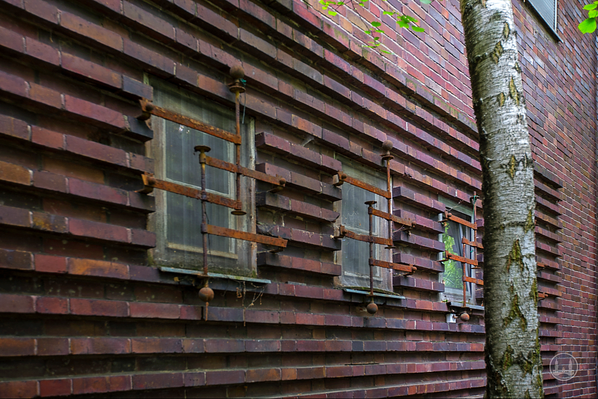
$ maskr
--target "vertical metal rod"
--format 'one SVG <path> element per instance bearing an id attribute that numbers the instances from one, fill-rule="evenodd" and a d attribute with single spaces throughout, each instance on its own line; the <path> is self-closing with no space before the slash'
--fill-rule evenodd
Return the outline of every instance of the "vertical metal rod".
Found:
<path id="1" fill-rule="evenodd" d="M 462 266 L 463 282 L 463 307 L 467 306 L 466 305 L 466 291 L 467 281 L 466 283 L 465 278 L 467 275 L 467 263 L 461 262 Z M 466 253 L 466 244 L 462 242 L 462 253 L 464 258 L 467 258 Z M 460 228 L 462 228 L 461 225 Z"/>
<path id="2" fill-rule="evenodd" d="M 229 90 L 235 94 L 235 107 L 236 129 L 236 135 L 241 139 L 239 144 L 235 144 L 235 161 L 237 169 L 235 183 L 236 198 L 239 204 L 238 208 L 232 211 L 232 215 L 244 215 L 246 212 L 242 210 L 241 191 L 241 175 L 240 171 L 241 161 L 241 146 L 242 140 L 240 114 L 240 93 L 245 92 L 244 81 L 244 69 L 239 65 L 231 67 L 230 74 L 234 80 L 229 86 Z"/>
<path id="3" fill-rule="evenodd" d="M 241 144 L 235 144 L 236 160 L 237 171 L 236 176 L 236 198 L 239 203 L 239 208 L 241 205 L 241 200 L 240 191 L 241 187 L 240 184 L 241 175 L 240 171 L 241 161 Z M 240 117 L 240 92 L 236 90 L 235 95 L 235 105 L 236 127 L 236 132 L 237 136 L 241 138 Z M 237 209 L 237 211 L 241 211 L 241 208 Z"/>
<path id="4" fill-rule="evenodd" d="M 387 190 L 390 195 L 387 199 L 387 212 L 392 215 L 393 214 L 392 203 L 392 184 L 390 168 L 390 159 L 386 159 L 387 169 Z M 392 242 L 393 234 L 393 221 L 388 219 L 388 237 Z M 393 245 L 389 245 L 388 248 L 392 252 Z M 392 258 L 391 261 L 392 263 Z"/>
<path id="5" fill-rule="evenodd" d="M 206 183 L 206 165 L 207 161 L 206 154 L 210 149 L 210 146 L 195 146 L 195 151 L 200 151 L 199 162 L 201 166 L 201 195 L 202 217 L 201 227 L 202 239 L 203 263 L 203 274 L 207 276 L 208 274 L 208 256 L 207 217 L 206 204 L 207 200 Z"/>
<path id="6" fill-rule="evenodd" d="M 392 215 L 393 214 L 392 203 L 392 180 L 390 166 L 390 161 L 394 158 L 390 152 L 394 146 L 390 140 L 386 140 L 382 145 L 383 154 L 381 154 L 382 160 L 386 162 L 387 182 L 387 190 L 388 194 L 387 201 L 387 212 Z M 390 250 L 391 254 L 391 262 L 392 260 L 392 250 L 394 246 L 392 242 L 393 234 L 393 221 L 388 219 L 388 236 L 390 243 L 386 248 Z"/>
<path id="7" fill-rule="evenodd" d="M 377 201 L 368 201 L 364 203 L 368 205 L 369 229 L 369 238 L 370 236 L 369 245 L 369 269 L 370 291 L 370 295 L 373 299 L 373 271 L 374 249 L 373 244 L 374 246 L 373 239 L 373 214 L 372 212 L 373 206 Z"/>
<path id="8" fill-rule="evenodd" d="M 477 211 L 476 207 L 477 201 L 477 194 L 474 190 L 474 194 L 472 198 L 473 214 L 473 219 L 472 223 L 476 226 L 477 226 Z M 477 261 L 477 229 L 473 229 L 473 241 L 476 245 L 473 248 L 473 259 Z M 475 268 L 472 268 L 474 274 L 476 275 L 472 276 L 477 279 L 477 272 Z"/>

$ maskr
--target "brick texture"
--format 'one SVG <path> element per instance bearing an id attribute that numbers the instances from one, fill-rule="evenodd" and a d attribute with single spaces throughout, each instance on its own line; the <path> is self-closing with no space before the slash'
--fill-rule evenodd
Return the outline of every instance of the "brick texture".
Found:
<path id="1" fill-rule="evenodd" d="M 0 93 L 0 225 L 0 358 L 7 365 L 0 387 L 0 397 L 47 397 L 75 395 L 161 397 L 387 397 L 399 396 L 466 397 L 484 396 L 484 311 L 470 307 L 470 321 L 447 322 L 447 314 L 459 310 L 442 299 L 443 244 L 437 237 L 445 231 L 438 218 L 447 208 L 443 199 L 465 206 L 482 185 L 479 149 L 458 1 L 404 4 L 400 10 L 417 18 L 424 34 L 400 28 L 383 12 L 397 6 L 377 0 L 355 10 L 343 6 L 335 16 L 299 1 L 216 0 L 201 4 L 191 0 L 158 0 L 151 2 L 88 0 L 68 3 L 40 0 L 5 0 L 0 25 Z M 595 397 L 596 271 L 596 119 L 593 39 L 578 34 L 578 5 L 558 1 L 559 43 L 528 3 L 516 0 L 514 6 L 535 167 L 538 288 L 549 296 L 538 303 L 547 397 Z M 244 118 L 244 144 L 255 149 L 255 170 L 287 180 L 281 192 L 260 181 L 249 191 L 255 210 L 237 220 L 249 221 L 249 230 L 289 240 L 282 253 L 260 244 L 234 256 L 221 248 L 208 254 L 209 271 L 237 277 L 208 279 L 216 297 L 207 305 L 196 293 L 203 285 L 200 242 L 188 254 L 164 232 L 164 202 L 159 190 L 144 193 L 141 173 L 162 173 L 165 159 L 155 143 L 174 139 L 161 137 L 161 119 L 141 120 L 140 98 L 154 99 L 154 82 L 161 79 L 190 96 L 203 96 L 231 114 L 235 106 L 228 73 L 234 64 L 244 67 L 246 92 L 240 96 L 240 110 Z M 367 214 L 342 214 L 348 183 L 338 186 L 335 176 L 347 162 L 385 180 L 382 142 L 391 141 L 392 214 L 403 220 L 391 225 L 395 247 L 385 259 L 418 268 L 413 274 L 376 272 L 376 279 L 390 295 L 373 297 L 379 308 L 374 316 L 366 312 L 368 287 L 346 288 L 348 272 L 366 276 L 353 285 L 367 285 L 368 265 L 343 266 L 341 253 L 355 242 L 334 236 L 349 217 L 367 221 Z M 581 367 L 574 381 L 556 384 L 547 366 L 556 352 L 571 352 Z M 359 27 L 361 19 L 381 22 L 383 53 L 362 47 L 368 40 Z M 160 267 L 167 240 L 177 258 L 176 273 Z M 478 201 L 478 233 L 483 237 L 483 208 Z M 255 268 L 245 269 L 241 261 L 247 256 Z"/>

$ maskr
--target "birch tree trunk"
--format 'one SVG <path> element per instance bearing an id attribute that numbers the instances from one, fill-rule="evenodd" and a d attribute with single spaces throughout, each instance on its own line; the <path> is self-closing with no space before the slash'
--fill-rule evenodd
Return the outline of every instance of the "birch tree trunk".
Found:
<path id="1" fill-rule="evenodd" d="M 460 0 L 473 94 L 474 107 L 480 138 L 480 152 L 483 175 L 484 239 L 484 288 L 486 339 L 487 398 L 543 398 L 542 365 L 538 332 L 537 297 L 534 222 L 535 202 L 532 159 L 527 125 L 525 104 L 522 92 L 521 69 L 518 62 L 518 52 L 511 0 Z"/>

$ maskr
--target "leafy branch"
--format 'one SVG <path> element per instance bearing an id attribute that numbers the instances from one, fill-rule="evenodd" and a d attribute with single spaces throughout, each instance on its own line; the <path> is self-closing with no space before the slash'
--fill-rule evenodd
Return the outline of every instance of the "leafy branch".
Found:
<path id="1" fill-rule="evenodd" d="M 598 10 L 598 1 L 584 6 L 583 8 L 588 11 L 588 18 L 586 19 L 578 25 L 579 30 L 583 33 L 591 33 L 595 31 L 597 26 Z"/>
<path id="2" fill-rule="evenodd" d="M 377 21 L 369 22 L 355 9 L 356 5 L 366 8 L 367 4 L 369 0 L 357 0 L 337 1 L 319 0 L 323 11 L 327 11 L 328 15 L 333 16 L 338 15 L 340 8 L 344 6 L 351 6 L 356 12 L 366 27 L 363 32 L 371 37 L 372 40 L 367 43 L 364 47 L 369 48 L 377 48 L 382 45 L 381 38 L 385 32 L 381 27 L 383 22 Z M 383 11 L 383 15 L 386 15 L 394 19 L 399 27 L 413 30 L 415 32 L 424 32 L 425 29 L 417 25 L 419 21 L 415 18 L 411 16 L 405 15 L 397 11 Z M 430 4 L 434 0 L 418 0 L 423 4 Z M 394 54 L 388 50 L 380 49 L 380 52 L 388 54 Z"/>

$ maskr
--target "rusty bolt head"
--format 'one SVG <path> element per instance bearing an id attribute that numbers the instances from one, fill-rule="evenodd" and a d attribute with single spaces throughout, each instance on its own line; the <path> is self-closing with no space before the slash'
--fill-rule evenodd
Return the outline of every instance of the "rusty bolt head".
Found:
<path id="1" fill-rule="evenodd" d="M 389 140 L 385 140 L 382 145 L 382 149 L 384 152 L 388 152 L 392 150 L 393 146 L 393 143 Z"/>
<path id="2" fill-rule="evenodd" d="M 208 146 L 202 145 L 198 145 L 194 147 L 194 151 L 197 152 L 208 152 L 212 149 Z"/>
<path id="3" fill-rule="evenodd" d="M 368 313 L 373 315 L 374 314 L 378 311 L 378 306 L 373 302 L 372 302 L 367 305 L 366 309 Z"/>
<path id="4" fill-rule="evenodd" d="M 207 287 L 203 287 L 199 292 L 199 299 L 205 302 L 210 302 L 214 297 L 214 292 L 211 288 Z"/>
<path id="5" fill-rule="evenodd" d="M 468 313 L 466 312 L 465 312 L 460 315 L 460 319 L 463 321 L 469 321 L 470 317 Z"/>
<path id="6" fill-rule="evenodd" d="M 244 78 L 245 75 L 244 70 L 241 65 L 234 65 L 230 70 L 230 75 L 235 79 L 240 79 Z"/>

